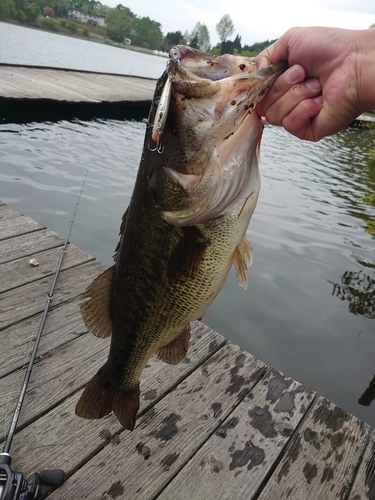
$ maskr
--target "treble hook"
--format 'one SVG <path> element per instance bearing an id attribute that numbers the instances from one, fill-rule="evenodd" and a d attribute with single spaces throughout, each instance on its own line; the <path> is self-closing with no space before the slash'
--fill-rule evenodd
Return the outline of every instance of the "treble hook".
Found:
<path id="1" fill-rule="evenodd" d="M 149 145 L 148 144 L 148 148 L 150 152 L 155 152 L 156 150 L 159 154 L 163 153 L 164 149 L 164 147 L 160 142 L 160 138 L 158 138 L 156 142 L 156 144 L 155 148 L 151 149 Z"/>

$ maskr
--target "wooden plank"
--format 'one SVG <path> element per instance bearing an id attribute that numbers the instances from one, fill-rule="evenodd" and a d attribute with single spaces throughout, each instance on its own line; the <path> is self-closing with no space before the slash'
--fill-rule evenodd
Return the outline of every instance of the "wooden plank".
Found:
<path id="1" fill-rule="evenodd" d="M 159 493 L 188 461 L 222 422 L 241 401 L 264 373 L 264 365 L 253 357 L 232 344 L 227 344 L 140 418 L 134 431 L 121 433 L 106 447 L 85 465 L 60 488 L 51 494 L 51 500 L 74 498 L 95 500 L 107 498 L 144 500 L 156 498 Z M 221 412 L 216 409 L 221 405 Z"/>
<path id="2" fill-rule="evenodd" d="M 12 208 L 6 205 L 2 205 L 0 208 L 0 240 L 2 240 L 23 234 L 25 234 L 42 229 L 45 227 L 29 217 L 23 215 L 18 212 Z"/>
<path id="3" fill-rule="evenodd" d="M 39 265 L 30 265 L 30 257 L 25 257 L 0 265 L 0 293 L 16 288 L 41 279 L 54 274 L 62 252 L 62 246 L 40 252 L 36 252 L 32 255 Z M 61 272 L 65 270 L 90 261 L 95 260 L 90 255 L 73 245 L 68 245 L 61 267 Z"/>
<path id="4" fill-rule="evenodd" d="M 0 298 L 0 328 L 4 328 L 17 323 L 22 320 L 30 317 L 44 310 L 47 294 L 50 289 L 53 277 L 49 276 L 34 282 L 29 283 L 19 288 L 3 292 Z M 75 267 L 61 272 L 56 285 L 53 301 L 53 306 L 72 299 L 80 295 L 96 276 L 105 270 L 106 266 L 96 261 L 92 261 L 81 265 L 79 271 Z"/>
<path id="5" fill-rule="evenodd" d="M 13 466 L 16 470 L 21 470 L 31 479 L 33 472 L 46 468 L 61 468 L 69 475 L 75 471 L 123 429 L 116 418 L 112 414 L 100 420 L 87 420 L 76 417 L 74 412 L 77 401 L 82 391 L 65 400 L 58 406 L 16 434 L 12 448 Z M 153 357 L 142 372 L 141 385 L 140 416 L 147 411 L 166 394 L 195 370 L 205 361 L 222 348 L 226 342 L 223 337 L 201 323 L 196 322 L 192 326 L 192 339 L 186 360 L 177 365 L 168 365 Z M 96 359 L 96 370 L 102 360 Z M 87 373 L 85 382 L 90 377 L 92 373 Z M 50 364 L 55 363 L 50 357 Z"/>
<path id="6" fill-rule="evenodd" d="M 327 500 L 346 499 L 354 479 L 355 472 L 366 442 L 369 426 L 325 399 L 321 397 L 302 425 L 287 452 L 274 472 L 266 486 L 258 498 L 262 500 L 286 499 L 290 500 L 321 499 Z"/>
<path id="7" fill-rule="evenodd" d="M 106 359 L 107 355 L 108 341 L 101 341 L 90 335 L 83 335 L 62 346 L 40 359 L 35 363 L 27 392 L 23 409 L 19 422 L 19 428 L 35 419 L 63 400 L 73 392 L 81 388 L 87 380 L 88 376 L 93 376 L 98 368 Z M 5 421 L 10 408 L 14 408 L 23 379 L 23 372 L 16 371 L 0 380 L 0 393 L 2 397 L 0 404 L 0 421 Z M 0 439 L 4 438 L 2 426 L 0 430 Z"/>
<path id="8" fill-rule="evenodd" d="M 314 392 L 273 369 L 267 375 L 252 391 L 175 478 L 157 499 L 164 500 L 186 500 L 190 499 L 211 500 L 254 499 L 259 488 L 275 465 L 299 423 L 306 413 L 314 398 Z"/>
<path id="9" fill-rule="evenodd" d="M 373 431 L 370 438 L 362 461 L 355 480 L 351 493 L 350 492 L 349 500 L 374 500 L 375 496 L 375 431 Z"/>
<path id="10" fill-rule="evenodd" d="M 32 257 L 34 252 L 39 252 L 62 245 L 64 242 L 64 238 L 49 229 L 44 229 L 31 233 L 13 237 L 6 240 L 0 246 L 0 264 L 14 260 L 18 258 L 29 256 Z"/>
<path id="11" fill-rule="evenodd" d="M 60 346 L 87 332 L 87 330 L 82 319 L 79 308 L 80 297 L 79 297 L 68 303 L 64 303 L 51 309 L 48 313 L 38 350 L 38 357 L 40 358 Z M 4 329 L 0 332 L 1 340 L 1 344 L 7 348 L 0 350 L 0 378 L 20 368 L 28 363 L 34 341 L 40 325 L 43 313 L 39 313 L 16 324 Z"/>
<path id="12" fill-rule="evenodd" d="M 152 101 L 156 80 L 139 77 L 80 71 L 73 71 L 64 69 L 41 67 L 6 66 L 0 65 L 0 95 L 7 99 L 37 99 L 76 102 L 97 102 Z"/>

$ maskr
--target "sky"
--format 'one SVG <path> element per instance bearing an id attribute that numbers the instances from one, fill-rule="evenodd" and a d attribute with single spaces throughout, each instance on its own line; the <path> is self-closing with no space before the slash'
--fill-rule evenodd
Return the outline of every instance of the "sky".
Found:
<path id="1" fill-rule="evenodd" d="M 159 22 L 164 35 L 173 31 L 191 32 L 198 21 L 207 25 L 210 35 L 210 41 L 212 46 L 220 42 L 215 27 L 224 14 L 229 14 L 234 24 L 235 30 L 232 40 L 238 33 L 241 38 L 241 45 L 251 45 L 256 42 L 260 42 L 277 38 L 289 28 L 295 26 L 328 26 L 352 29 L 365 29 L 375 23 L 375 0 L 205 0 L 101 0 L 102 4 L 114 7 L 120 3 L 131 9 L 134 14 L 141 17 L 148 17 L 154 21 Z"/>

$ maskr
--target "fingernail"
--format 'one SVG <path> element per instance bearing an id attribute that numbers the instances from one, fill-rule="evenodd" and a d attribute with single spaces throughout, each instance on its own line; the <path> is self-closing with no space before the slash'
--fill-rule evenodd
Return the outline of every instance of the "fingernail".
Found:
<path id="1" fill-rule="evenodd" d="M 323 103 L 323 97 L 324 96 L 320 95 L 316 97 L 315 96 L 314 100 L 317 104 L 322 105 Z"/>
<path id="2" fill-rule="evenodd" d="M 302 75 L 301 68 L 298 66 L 292 66 L 285 74 L 285 81 L 290 84 L 294 84 L 300 82 L 304 75 Z"/>
<path id="3" fill-rule="evenodd" d="M 316 90 L 320 89 L 321 85 L 320 86 L 320 81 L 317 79 L 310 79 L 312 80 L 307 80 L 305 83 L 307 88 L 313 91 Z"/>

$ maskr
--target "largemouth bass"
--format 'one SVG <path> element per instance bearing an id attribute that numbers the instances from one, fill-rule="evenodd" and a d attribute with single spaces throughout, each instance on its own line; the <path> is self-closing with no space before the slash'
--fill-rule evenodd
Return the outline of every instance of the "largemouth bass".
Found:
<path id="1" fill-rule="evenodd" d="M 139 406 L 139 382 L 142 371 L 151 356 L 155 354 L 164 362 L 176 364 L 184 358 L 189 346 L 191 321 L 201 318 L 220 290 L 232 265 L 239 284 L 247 288 L 247 268 L 251 261 L 252 251 L 245 234 L 259 194 L 258 152 L 263 126 L 261 118 L 254 110 L 274 81 L 286 68 L 285 64 L 279 63 L 257 71 L 255 61 L 246 57 L 227 55 L 218 57 L 183 46 L 177 46 L 171 50 L 166 70 L 157 83 L 149 117 L 142 156 L 134 190 L 128 210 L 124 214 L 120 230 L 120 240 L 114 256 L 115 264 L 94 280 L 84 294 L 81 309 L 83 318 L 89 330 L 99 337 L 112 336 L 108 359 L 86 387 L 76 407 L 76 414 L 87 419 L 99 419 L 113 411 L 124 428 L 133 430 Z"/>

